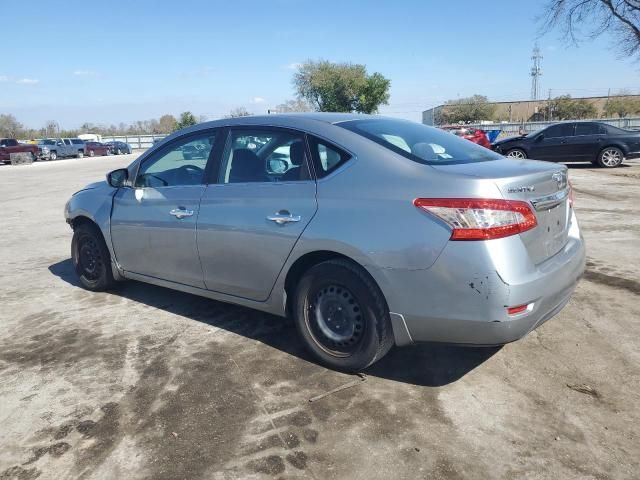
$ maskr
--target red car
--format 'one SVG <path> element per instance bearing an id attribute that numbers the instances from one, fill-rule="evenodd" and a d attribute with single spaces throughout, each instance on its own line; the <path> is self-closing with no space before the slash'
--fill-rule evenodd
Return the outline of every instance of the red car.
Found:
<path id="1" fill-rule="evenodd" d="M 443 126 L 442 129 L 473 142 L 486 148 L 491 149 L 491 144 L 486 134 L 483 130 L 470 127 L 462 126 Z"/>
<path id="2" fill-rule="evenodd" d="M 85 154 L 91 157 L 96 156 L 102 156 L 110 154 L 110 147 L 99 142 L 89 141 L 85 143 Z"/>

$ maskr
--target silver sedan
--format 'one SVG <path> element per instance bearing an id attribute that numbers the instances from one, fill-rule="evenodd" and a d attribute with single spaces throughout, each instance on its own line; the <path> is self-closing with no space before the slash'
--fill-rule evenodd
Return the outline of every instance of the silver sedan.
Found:
<path id="1" fill-rule="evenodd" d="M 104 290 L 125 279 L 141 281 L 293 318 L 304 344 L 320 362 L 337 369 L 357 372 L 383 357 L 394 344 L 400 346 L 423 341 L 493 346 L 517 340 L 561 311 L 584 271 L 585 249 L 572 204 L 566 166 L 536 161 L 508 159 L 449 133 L 411 122 L 376 116 L 341 114 L 289 114 L 238 118 L 205 123 L 174 133 L 143 154 L 127 168 L 108 173 L 106 182 L 97 182 L 74 194 L 66 205 L 66 219 L 73 229 L 72 261 L 83 285 L 90 290 Z"/>

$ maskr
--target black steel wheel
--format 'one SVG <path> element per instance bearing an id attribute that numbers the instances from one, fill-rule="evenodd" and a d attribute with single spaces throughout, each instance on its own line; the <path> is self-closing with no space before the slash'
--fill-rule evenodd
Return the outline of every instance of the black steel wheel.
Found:
<path id="1" fill-rule="evenodd" d="M 110 255 L 103 238 L 98 228 L 92 224 L 84 223 L 75 228 L 72 243 L 72 261 L 76 272 L 83 286 L 89 290 L 98 291 L 106 290 L 113 285 L 114 280 L 111 268 Z"/>
<path id="2" fill-rule="evenodd" d="M 345 259 L 337 259 L 321 263 L 310 268 L 300 279 L 294 298 L 294 320 L 298 330 L 307 348 L 320 362 L 332 368 L 345 371 L 360 371 L 384 356 L 393 345 L 393 336 L 389 316 L 389 311 L 381 291 L 366 271 L 357 265 Z"/>

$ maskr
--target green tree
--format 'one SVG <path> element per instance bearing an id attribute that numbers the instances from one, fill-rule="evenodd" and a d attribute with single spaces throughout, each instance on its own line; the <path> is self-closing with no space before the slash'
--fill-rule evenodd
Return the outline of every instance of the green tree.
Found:
<path id="1" fill-rule="evenodd" d="M 476 94 L 470 97 L 450 100 L 446 101 L 436 121 L 440 124 L 444 123 L 475 122 L 483 120 L 492 120 L 496 107 L 495 105 L 489 102 L 486 96 Z"/>
<path id="2" fill-rule="evenodd" d="M 306 101 L 317 111 L 376 113 L 380 105 L 388 104 L 389 96 L 390 81 L 378 72 L 368 76 L 365 65 L 346 63 L 333 63 L 324 60 L 316 61 L 310 60 L 299 66 L 297 71 L 294 75 L 293 81 L 298 97 Z"/>
<path id="3" fill-rule="evenodd" d="M 603 109 L 603 112 L 606 117 L 612 117 L 616 115 L 620 118 L 628 117 L 628 115 L 640 113 L 640 101 L 635 98 L 631 98 L 624 94 L 619 94 L 608 99 Z"/>
<path id="4" fill-rule="evenodd" d="M 179 130 L 197 124 L 196 117 L 189 111 L 180 113 L 180 117 L 175 126 L 175 130 Z"/>
<path id="5" fill-rule="evenodd" d="M 554 98 L 550 103 L 548 107 L 550 110 L 548 117 L 557 120 L 570 120 L 596 118 L 598 113 L 596 107 L 589 101 L 585 99 L 574 99 L 569 95 L 565 95 Z"/>

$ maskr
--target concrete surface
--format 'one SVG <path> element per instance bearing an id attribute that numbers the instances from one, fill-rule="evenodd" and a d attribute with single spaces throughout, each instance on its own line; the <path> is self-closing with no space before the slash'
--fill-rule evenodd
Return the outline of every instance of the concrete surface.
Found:
<path id="1" fill-rule="evenodd" d="M 264 478 L 359 479 L 388 478 L 615 479 L 640 477 L 640 301 L 640 194 L 640 163 L 610 171 L 584 166 L 570 169 L 576 192 L 576 207 L 588 244 L 589 270 L 566 310 L 524 339 L 500 349 L 477 349 L 426 345 L 394 350 L 362 378 L 332 372 L 313 363 L 301 348 L 291 325 L 273 316 L 131 281 L 110 293 L 92 294 L 79 287 L 68 258 L 72 232 L 63 220 L 63 205 L 73 191 L 132 160 L 133 156 L 73 160 L 0 167 L 0 307 L 0 479 L 199 479 Z M 310 399 L 350 382 L 352 386 L 309 403 Z"/>

